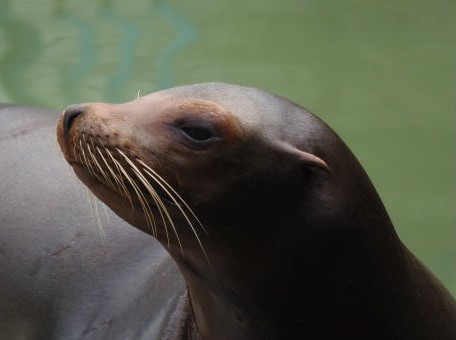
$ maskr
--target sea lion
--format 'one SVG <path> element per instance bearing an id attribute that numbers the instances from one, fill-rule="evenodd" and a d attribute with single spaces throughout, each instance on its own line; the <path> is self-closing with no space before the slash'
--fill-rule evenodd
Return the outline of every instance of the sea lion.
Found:
<path id="1" fill-rule="evenodd" d="M 57 137 L 64 156 L 83 183 L 118 215 L 137 228 L 155 236 L 171 254 L 184 277 L 188 290 L 188 305 L 183 320 L 189 330 L 183 338 L 218 339 L 454 339 L 456 335 L 456 303 L 448 291 L 407 249 L 399 239 L 380 199 L 363 169 L 345 144 L 326 124 L 297 104 L 257 89 L 218 83 L 209 83 L 178 87 L 154 93 L 123 104 L 88 103 L 71 106 L 65 110 L 57 126 Z"/>
<path id="2" fill-rule="evenodd" d="M 184 294 L 183 280 L 175 264 L 160 244 L 148 235 L 130 226 L 104 207 L 100 202 L 90 204 L 88 191 L 72 172 L 60 153 L 55 137 L 55 123 L 60 114 L 53 111 L 23 106 L 0 105 L 0 340 L 74 339 L 160 339 L 167 329 L 171 316 L 175 311 L 180 295 Z M 96 222 L 96 207 L 102 222 Z M 99 223 L 104 230 L 104 236 L 100 236 Z"/>

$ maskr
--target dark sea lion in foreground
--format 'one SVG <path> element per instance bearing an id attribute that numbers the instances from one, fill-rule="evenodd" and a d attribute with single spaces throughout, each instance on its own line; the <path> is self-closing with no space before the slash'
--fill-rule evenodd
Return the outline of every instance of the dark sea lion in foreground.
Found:
<path id="1" fill-rule="evenodd" d="M 224 339 L 454 339 L 456 335 L 456 304 L 449 292 L 406 248 L 398 238 L 386 211 L 367 175 L 347 147 L 327 125 L 298 105 L 277 96 L 255 89 L 216 83 L 209 83 L 175 88 L 154 93 L 125 104 L 89 103 L 68 107 L 58 124 L 57 137 L 65 157 L 81 180 L 118 215 L 137 228 L 156 237 L 176 261 L 188 288 L 188 303 L 180 314 L 181 338 Z"/>
<path id="2" fill-rule="evenodd" d="M 160 244 L 148 235 L 130 226 L 98 203 L 99 216 L 106 235 L 102 238 L 92 211 L 96 212 L 94 204 L 91 210 L 86 189 L 76 178 L 62 156 L 55 139 L 55 123 L 60 113 L 22 106 L 0 105 L 0 340 L 58 340 L 105 339 L 113 340 L 138 339 L 160 339 L 168 325 L 170 316 L 174 311 L 180 295 L 184 292 L 183 280 L 172 260 Z"/>

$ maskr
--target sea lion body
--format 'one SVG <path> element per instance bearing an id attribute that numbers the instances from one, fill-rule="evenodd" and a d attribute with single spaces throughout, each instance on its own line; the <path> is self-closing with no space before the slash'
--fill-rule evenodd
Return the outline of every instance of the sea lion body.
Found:
<path id="1" fill-rule="evenodd" d="M 59 114 L 51 111 L 21 106 L 0 105 L 0 336 L 0 340 L 27 339 L 160 339 L 164 333 L 170 318 L 183 291 L 183 281 L 171 258 L 153 238 L 128 225 L 98 202 L 97 206 L 105 236 L 101 237 L 93 201 L 91 209 L 88 192 L 72 173 L 59 151 L 55 139 L 55 123 Z"/>
<path id="2" fill-rule="evenodd" d="M 441 283 L 409 252 L 399 239 L 378 195 L 364 171 L 348 148 L 328 126 L 303 108 L 285 99 L 256 89 L 217 83 L 207 83 L 180 87 L 154 93 L 125 104 L 86 103 L 67 108 L 57 127 L 58 141 L 66 158 L 80 179 L 118 215 L 134 226 L 155 236 L 172 255 L 185 279 L 189 295 L 188 313 L 200 339 L 453 339 L 456 335 L 456 305 L 454 299 Z"/>

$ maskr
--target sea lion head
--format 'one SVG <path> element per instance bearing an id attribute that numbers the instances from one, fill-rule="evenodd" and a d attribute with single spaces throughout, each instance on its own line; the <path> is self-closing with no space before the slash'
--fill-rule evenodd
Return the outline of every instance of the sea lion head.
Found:
<path id="1" fill-rule="evenodd" d="M 293 194 L 313 195 L 309 187 L 330 177 L 331 170 L 325 158 L 323 143 L 332 143 L 322 139 L 320 129 L 327 129 L 323 122 L 319 129 L 311 122 L 317 119 L 298 106 L 284 99 L 256 89 L 224 84 L 212 83 L 179 87 L 154 93 L 124 104 L 88 103 L 71 106 L 64 111 L 57 128 L 58 140 L 66 159 L 73 167 L 79 178 L 98 196 L 122 217 L 137 227 L 149 233 L 157 232 L 158 239 L 164 236 L 161 224 L 169 225 L 179 207 L 186 211 L 186 216 L 180 212 L 181 218 L 193 220 L 198 216 L 213 220 L 238 218 L 253 215 L 275 215 L 263 204 L 276 205 L 281 200 L 294 198 Z M 297 181 L 302 179 L 302 187 Z"/>

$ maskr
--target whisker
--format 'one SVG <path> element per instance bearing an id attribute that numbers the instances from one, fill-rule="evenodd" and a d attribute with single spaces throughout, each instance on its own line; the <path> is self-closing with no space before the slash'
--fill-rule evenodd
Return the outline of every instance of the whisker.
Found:
<path id="1" fill-rule="evenodd" d="M 90 138 L 91 143 L 93 150 L 93 151 L 88 147 L 89 154 L 100 173 L 103 177 L 110 188 L 115 190 L 116 187 L 107 174 L 105 170 L 99 163 L 93 152 L 95 151 L 95 146 L 94 146 L 92 138 Z"/>
<path id="2" fill-rule="evenodd" d="M 108 169 L 111 175 L 111 176 L 115 182 L 118 190 L 121 194 L 123 197 L 124 193 L 122 187 L 120 183 L 120 180 L 117 175 L 108 163 L 98 146 L 96 148 L 98 153 L 102 159 L 104 163 Z"/>
<path id="3" fill-rule="evenodd" d="M 101 158 L 102 159 L 104 164 L 108 170 L 110 174 L 110 176 L 115 183 L 118 190 L 118 191 L 122 193 L 121 188 L 119 185 L 117 176 L 112 169 L 106 160 L 98 146 L 93 147 L 95 148 L 98 154 Z"/>
<path id="4" fill-rule="evenodd" d="M 137 185 L 134 180 L 130 177 L 126 171 L 118 161 L 114 158 L 113 159 L 113 160 L 124 176 L 133 189 L 137 196 L 141 205 L 146 216 L 146 221 L 152 232 L 155 237 L 156 237 L 157 233 L 157 229 L 154 217 L 150 207 L 147 201 Z"/>
<path id="5" fill-rule="evenodd" d="M 135 172 L 137 176 L 147 189 L 157 204 L 160 212 L 162 209 L 166 216 L 172 227 L 177 239 L 180 248 L 183 256 L 185 256 L 184 253 L 181 241 L 178 235 L 177 229 L 172 218 L 171 217 L 166 207 L 159 196 L 141 172 L 137 167 L 121 150 L 117 149 L 117 150 L 124 158 L 129 164 Z M 165 230 L 167 234 L 166 226 L 165 222 Z M 169 243 L 169 237 L 167 242 Z M 169 249 L 169 244 L 168 246 Z"/>
<path id="6" fill-rule="evenodd" d="M 106 234 L 104 229 L 102 225 L 99 213 L 97 201 L 95 199 L 94 202 L 95 213 L 97 224 L 98 230 L 100 234 L 101 239 L 104 240 L 105 240 L 105 236 Z"/>
<path id="7" fill-rule="evenodd" d="M 143 184 L 145 186 L 157 207 L 163 222 L 166 236 L 167 240 L 167 244 L 168 250 L 170 247 L 170 242 L 168 230 L 166 220 L 164 214 L 170 223 L 173 229 L 177 239 L 183 256 L 185 256 L 180 240 L 178 236 L 177 230 L 171 217 L 166 207 L 161 199 L 151 185 L 146 179 L 143 174 L 141 174 L 137 168 L 133 167 L 134 172 L 137 177 Z"/>
<path id="8" fill-rule="evenodd" d="M 188 216 L 174 197 L 171 192 L 170 192 L 154 177 L 152 173 L 151 173 L 146 169 L 143 170 L 163 189 L 168 195 L 175 204 L 190 227 L 202 251 L 209 264 L 210 264 L 210 262 L 206 252 L 200 238 L 189 217 Z"/>
<path id="9" fill-rule="evenodd" d="M 99 215 L 98 210 L 97 202 L 96 198 L 90 190 L 86 187 L 84 188 L 86 188 L 85 192 L 88 203 L 89 208 L 91 212 L 93 222 L 95 222 L 100 235 L 102 241 L 106 240 L 105 239 L 106 232 L 105 231 Z"/>
<path id="10" fill-rule="evenodd" d="M 151 168 L 140 159 L 136 160 L 143 165 L 150 173 L 148 172 L 149 176 L 151 176 L 162 188 L 172 199 L 173 195 L 168 192 L 162 185 L 163 184 L 164 185 L 174 194 L 190 213 L 194 219 L 195 219 L 207 236 L 208 234 L 203 225 L 194 212 L 189 206 L 186 202 L 170 184 L 154 170 Z M 173 201 L 176 205 L 180 206 L 180 204 L 174 200 Z"/>
<path id="11" fill-rule="evenodd" d="M 199 219 L 196 216 L 196 215 L 181 196 L 175 191 L 169 183 L 165 180 L 155 171 L 149 167 L 149 166 L 139 159 L 136 159 L 145 167 L 144 171 L 160 186 L 176 205 L 179 210 L 187 222 L 191 229 L 205 257 L 210 266 L 210 261 L 208 256 L 202 243 L 200 238 L 189 217 L 182 208 L 174 196 L 175 195 L 189 211 L 207 235 L 207 233 Z"/>
<path id="12" fill-rule="evenodd" d="M 105 150 L 108 154 L 116 167 L 117 170 L 120 176 L 118 176 L 119 181 L 122 188 L 123 193 L 124 192 L 130 203 L 133 210 L 133 203 L 131 197 L 127 188 L 122 178 L 121 170 L 120 170 L 117 162 L 111 152 L 106 148 Z"/>
<path id="13" fill-rule="evenodd" d="M 94 170 L 91 164 L 88 160 L 85 153 L 83 145 L 81 140 L 79 140 L 80 147 L 82 155 L 84 160 L 84 164 L 85 164 L 87 169 L 88 169 L 90 175 L 94 178 L 101 180 Z"/>

